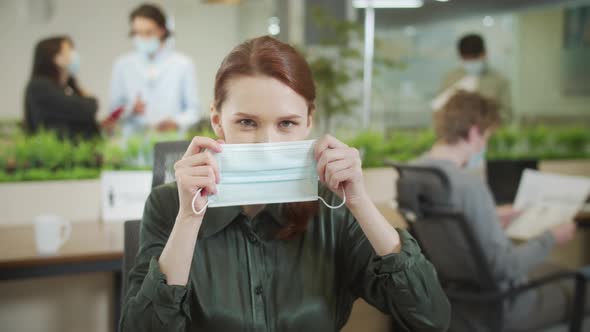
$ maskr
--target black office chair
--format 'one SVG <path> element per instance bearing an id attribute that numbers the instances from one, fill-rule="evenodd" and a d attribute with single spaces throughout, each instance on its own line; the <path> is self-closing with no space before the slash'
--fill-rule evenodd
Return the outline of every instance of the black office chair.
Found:
<path id="1" fill-rule="evenodd" d="M 153 174 L 152 181 L 152 189 L 162 184 L 172 182 L 175 180 L 173 167 L 175 162 L 182 158 L 191 141 L 174 141 L 172 142 L 162 142 L 155 145 Z M 131 220 L 124 223 L 124 250 L 122 279 L 122 302 L 127 294 L 127 281 L 129 273 L 135 263 L 135 259 L 139 248 L 139 240 L 140 220 Z"/>
<path id="2" fill-rule="evenodd" d="M 174 172 L 174 165 L 176 161 L 180 160 L 186 151 L 191 141 L 172 141 L 170 142 L 165 142 L 157 143 L 154 148 L 154 162 L 152 182 L 152 189 L 162 184 L 175 181 Z"/>
<path id="3" fill-rule="evenodd" d="M 462 213 L 453 209 L 449 200 L 451 187 L 448 177 L 440 170 L 436 168 L 405 165 L 390 163 L 400 175 L 397 184 L 397 198 L 399 210 L 408 222 L 410 231 L 420 245 L 424 254 L 435 267 L 442 285 L 454 308 L 468 307 L 475 317 L 461 317 L 454 310 L 450 331 L 477 331 L 472 322 L 474 318 L 481 322 L 485 322 L 491 332 L 505 331 L 503 312 L 503 306 L 516 296 L 549 283 L 569 278 L 576 281 L 575 312 L 569 325 L 569 332 L 579 332 L 583 319 L 586 278 L 588 271 L 566 272 L 551 275 L 505 290 L 495 281 L 485 258 L 483 249 L 474 232 L 470 223 L 466 221 Z M 561 330 L 567 330 L 567 326 L 563 326 Z"/>

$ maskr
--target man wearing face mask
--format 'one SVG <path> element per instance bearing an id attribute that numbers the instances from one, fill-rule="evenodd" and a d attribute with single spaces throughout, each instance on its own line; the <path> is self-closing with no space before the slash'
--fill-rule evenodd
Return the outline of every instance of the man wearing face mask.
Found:
<path id="1" fill-rule="evenodd" d="M 150 130 L 164 131 L 177 130 L 183 131 L 198 121 L 198 110 L 197 89 L 195 79 L 195 71 L 192 61 L 186 56 L 174 50 L 173 45 L 165 16 L 161 9 L 154 5 L 144 4 L 133 10 L 130 15 L 131 33 L 135 51 L 121 57 L 114 63 L 111 85 L 111 118 L 113 122 L 120 116 L 123 121 L 124 134 L 130 134 Z"/>
<path id="2" fill-rule="evenodd" d="M 444 78 L 441 91 L 446 91 L 454 88 L 476 92 L 485 97 L 495 102 L 498 106 L 499 112 L 503 123 L 509 123 L 512 119 L 511 99 L 509 82 L 500 73 L 489 66 L 487 60 L 485 43 L 482 37 L 476 34 L 469 34 L 462 37 L 459 41 L 457 47 L 461 60 L 462 66 L 456 69 L 450 73 Z"/>
<path id="3" fill-rule="evenodd" d="M 557 225 L 534 239 L 520 245 L 514 245 L 503 231 L 490 190 L 482 180 L 466 171 L 465 167 L 473 160 L 480 159 L 490 137 L 500 124 L 500 117 L 496 104 L 476 93 L 457 91 L 441 109 L 434 113 L 434 124 L 437 140 L 431 150 L 413 164 L 440 169 L 448 177 L 451 189 L 449 200 L 453 209 L 462 212 L 466 220 L 471 226 L 477 241 L 481 244 L 487 265 L 498 282 L 502 287 L 516 286 L 526 281 L 530 275 L 536 276 L 555 269 L 545 262 L 554 246 L 566 244 L 574 237 L 576 227 L 573 222 Z M 572 307 L 573 282 L 565 281 L 546 285 L 535 291 L 527 292 L 515 297 L 506 309 L 505 320 L 509 331 L 528 331 L 543 328 L 566 319 L 568 312 Z M 481 331 L 485 307 L 469 306 L 459 303 L 453 303 L 451 330 Z M 421 240 L 436 243 L 449 240 L 442 237 L 434 237 Z M 468 280 L 477 276 L 465 275 L 460 280 Z M 458 326 L 471 326 L 467 329 L 459 329 Z M 441 242 L 441 248 L 446 247 Z M 469 285 L 456 285 L 460 287 Z"/>

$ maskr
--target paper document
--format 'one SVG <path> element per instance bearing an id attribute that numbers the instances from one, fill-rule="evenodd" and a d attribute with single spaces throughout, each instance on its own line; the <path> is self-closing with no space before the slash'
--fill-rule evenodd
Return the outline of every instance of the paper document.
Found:
<path id="1" fill-rule="evenodd" d="M 514 208 L 523 212 L 507 229 L 507 235 L 511 238 L 523 240 L 528 240 L 541 234 L 548 229 L 561 223 L 571 221 L 582 207 L 590 193 L 590 178 L 577 176 L 571 176 L 552 174 L 528 169 L 523 172 L 514 204 Z"/>
<path id="2" fill-rule="evenodd" d="M 469 92 L 474 92 L 478 89 L 479 83 L 479 77 L 469 75 L 464 77 L 438 95 L 431 103 L 431 108 L 435 111 L 442 109 L 450 99 L 452 97 L 459 91 L 461 90 Z"/>

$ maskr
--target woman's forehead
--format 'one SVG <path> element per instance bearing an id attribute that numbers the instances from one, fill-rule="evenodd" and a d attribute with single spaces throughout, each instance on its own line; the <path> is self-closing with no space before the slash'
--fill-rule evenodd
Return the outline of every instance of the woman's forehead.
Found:
<path id="1" fill-rule="evenodd" d="M 298 94 L 287 85 L 273 78 L 262 76 L 255 76 L 253 77 L 243 77 L 235 78 L 228 82 L 227 94 L 227 98 L 222 107 L 224 112 L 234 115 L 244 115 L 244 113 L 257 117 L 274 118 L 279 118 L 293 116 L 298 116 L 302 117 L 307 116 L 308 110 L 307 103 L 303 97 Z"/>

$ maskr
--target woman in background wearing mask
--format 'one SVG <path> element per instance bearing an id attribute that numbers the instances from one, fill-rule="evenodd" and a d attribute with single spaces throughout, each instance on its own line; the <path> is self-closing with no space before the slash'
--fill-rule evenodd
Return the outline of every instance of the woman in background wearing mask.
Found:
<path id="1" fill-rule="evenodd" d="M 196 123 L 198 119 L 197 89 L 195 79 L 195 71 L 192 61 L 186 56 L 174 50 L 165 16 L 161 9 L 153 5 L 143 4 L 130 13 L 131 35 L 136 50 L 121 57 L 114 63 L 111 85 L 111 118 L 116 119 L 120 115 L 123 122 L 124 134 L 130 134 L 140 132 L 147 129 L 154 129 L 159 131 L 178 130 L 183 130 Z"/>
<path id="2" fill-rule="evenodd" d="M 76 78 L 80 65 L 80 58 L 74 47 L 72 40 L 66 36 L 59 36 L 42 40 L 35 46 L 32 75 L 25 92 L 25 125 L 29 133 L 33 133 L 42 128 L 56 131 L 61 138 L 89 138 L 100 134 L 95 118 L 98 106 L 97 100 L 81 88 L 78 84 Z"/>
<path id="3" fill-rule="evenodd" d="M 420 248 L 407 231 L 395 229 L 375 207 L 364 188 L 359 152 L 333 137 L 325 136 L 313 145 L 305 141 L 311 132 L 316 90 L 310 69 L 303 57 L 290 46 L 270 37 L 260 37 L 239 45 L 224 59 L 216 76 L 214 96 L 210 119 L 219 141 L 204 137 L 195 137 L 181 160 L 175 164 L 176 181 L 154 189 L 147 201 L 141 225 L 140 247 L 134 267 L 130 274 L 120 330 L 129 331 L 339 331 L 348 320 L 353 302 L 360 297 L 392 317 L 401 331 L 430 332 L 447 330 L 450 314 L 450 307 L 432 266 L 421 253 Z M 224 207 L 211 207 L 214 198 L 207 195 L 225 191 Z M 302 201 L 301 196 L 310 192 L 313 198 Z M 302 156 L 297 146 L 308 144 Z M 216 153 L 227 161 L 218 165 Z M 293 195 L 290 200 L 284 200 L 286 192 Z M 239 175 L 234 170 L 247 165 Z M 318 192 L 318 177 L 322 184 Z"/>

